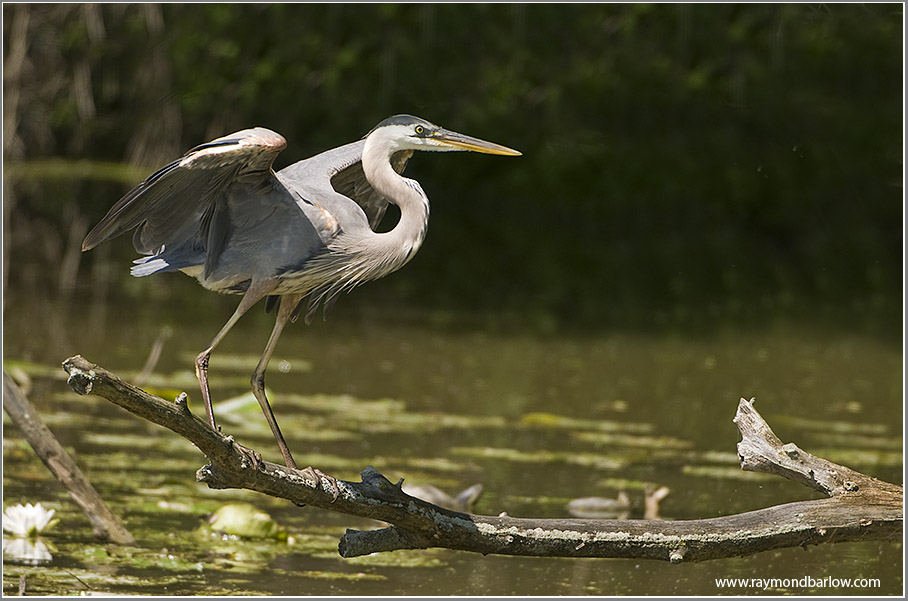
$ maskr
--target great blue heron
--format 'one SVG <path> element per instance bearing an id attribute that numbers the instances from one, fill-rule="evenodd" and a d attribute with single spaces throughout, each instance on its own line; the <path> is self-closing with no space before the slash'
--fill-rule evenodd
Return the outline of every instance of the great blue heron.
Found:
<path id="1" fill-rule="evenodd" d="M 295 321 L 304 307 L 307 324 L 320 304 L 327 313 L 340 293 L 398 270 L 414 256 L 426 234 L 430 202 L 417 181 L 399 176 L 414 151 L 468 151 L 504 155 L 521 155 L 519 151 L 447 130 L 414 116 L 399 115 L 384 120 L 362 139 L 296 163 L 276 173 L 271 167 L 278 153 L 287 146 L 284 137 L 263 127 L 245 130 L 197 146 L 182 157 L 157 171 L 119 200 L 83 240 L 83 251 L 135 228 L 134 248 L 145 256 L 135 261 L 130 273 L 135 276 L 178 270 L 196 278 L 204 288 L 220 293 L 244 294 L 236 310 L 196 361 L 196 371 L 209 424 L 217 431 L 206 374 L 211 353 L 244 313 L 265 297 L 267 310 L 277 307 L 276 323 L 251 379 L 253 393 L 262 408 L 288 468 L 297 468 L 265 395 L 264 374 L 279 337 L 288 320 Z M 393 229 L 383 234 L 375 231 L 390 201 L 400 208 L 400 219 Z"/>

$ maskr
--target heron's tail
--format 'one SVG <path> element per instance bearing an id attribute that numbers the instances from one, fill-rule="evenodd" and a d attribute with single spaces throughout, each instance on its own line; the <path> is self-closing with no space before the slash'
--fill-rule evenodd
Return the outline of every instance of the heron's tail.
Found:
<path id="1" fill-rule="evenodd" d="M 168 263 L 163 258 L 155 256 L 146 256 L 133 261 L 134 264 L 130 270 L 131 275 L 135 277 L 141 277 L 164 271 L 171 271 L 176 269 Z"/>

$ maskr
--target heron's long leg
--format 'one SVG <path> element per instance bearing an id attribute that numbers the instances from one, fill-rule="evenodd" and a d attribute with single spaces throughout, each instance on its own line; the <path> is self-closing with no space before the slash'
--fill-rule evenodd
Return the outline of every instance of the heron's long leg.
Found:
<path id="1" fill-rule="evenodd" d="M 287 321 L 293 319 L 294 314 L 303 295 L 287 295 L 281 297 L 274 327 L 265 349 L 254 372 L 251 380 L 253 392 L 261 407 L 288 468 L 298 469 L 296 464 L 284 439 L 266 396 L 264 385 L 264 375 L 278 340 Z M 301 471 L 308 473 L 318 485 L 322 477 L 327 478 L 333 489 L 333 502 L 337 500 L 340 490 L 335 478 L 310 466 Z"/>
<path id="2" fill-rule="evenodd" d="M 276 287 L 277 282 L 271 281 L 264 281 L 251 284 L 234 313 L 213 339 L 206 349 L 199 354 L 196 359 L 196 375 L 199 382 L 208 421 L 211 427 L 216 431 L 218 430 L 214 418 L 207 375 L 209 358 L 214 349 L 228 333 L 244 313 L 256 303 L 263 298 Z"/>
<path id="3" fill-rule="evenodd" d="M 287 466 L 296 469 L 296 465 L 288 448 L 266 396 L 264 386 L 264 375 L 278 340 L 286 323 L 290 318 L 299 301 L 302 297 L 298 295 L 288 295 L 281 297 L 274 327 L 258 364 L 253 374 L 251 381 L 253 393 L 260 405 L 273 434 Z"/>

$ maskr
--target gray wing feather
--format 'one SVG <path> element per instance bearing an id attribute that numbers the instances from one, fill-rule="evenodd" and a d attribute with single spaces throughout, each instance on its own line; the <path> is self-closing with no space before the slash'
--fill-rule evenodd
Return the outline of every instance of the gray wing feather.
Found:
<path id="1" fill-rule="evenodd" d="M 304 197 L 317 204 L 323 199 L 328 203 L 333 195 L 329 192 L 335 192 L 353 200 L 364 213 L 372 230 L 377 228 L 387 208 L 389 201 L 372 187 L 366 178 L 362 166 L 362 152 L 365 142 L 361 140 L 325 152 L 287 167 L 278 173 L 293 181 Z M 402 173 L 413 152 L 408 150 L 395 153 L 391 158 L 391 163 L 396 172 Z M 325 207 L 330 210 L 334 207 Z"/>
<path id="2" fill-rule="evenodd" d="M 195 234 L 199 223 L 208 224 L 212 219 L 216 201 L 228 186 L 239 178 L 260 178 L 263 184 L 273 177 L 271 166 L 277 154 L 287 145 L 282 136 L 264 128 L 254 128 L 223 137 L 190 150 L 184 157 L 163 167 L 133 189 L 114 205 L 105 217 L 86 237 L 83 243 L 83 250 L 87 250 L 107 240 L 138 227 L 133 241 L 137 251 L 144 254 L 156 252 L 162 245 L 176 245 Z"/>
<path id="3" fill-rule="evenodd" d="M 160 254 L 164 248 L 182 249 L 184 256 L 204 254 L 205 276 L 212 271 L 226 243 L 231 226 L 225 193 L 230 186 L 238 183 L 248 189 L 269 189 L 278 184 L 271 167 L 277 154 L 287 146 L 283 136 L 264 128 L 255 128 L 238 132 L 195 147 L 179 159 L 158 170 L 124 196 L 92 230 L 83 241 L 83 250 L 87 250 L 109 239 L 134 229 L 133 243 L 137 251 L 143 254 Z"/>

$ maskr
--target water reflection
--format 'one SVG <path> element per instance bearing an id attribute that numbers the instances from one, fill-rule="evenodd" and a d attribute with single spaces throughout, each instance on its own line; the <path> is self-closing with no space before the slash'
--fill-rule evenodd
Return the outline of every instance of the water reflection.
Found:
<path id="1" fill-rule="evenodd" d="M 30 565 L 34 566 L 46 564 L 51 562 L 53 558 L 47 541 L 41 537 L 29 538 L 8 538 L 4 535 L 2 543 L 4 562 L 10 562 L 16 564 Z"/>

